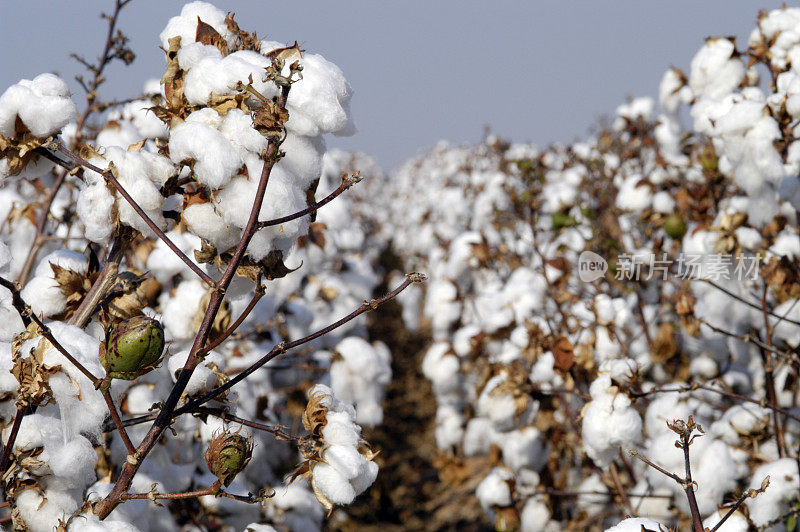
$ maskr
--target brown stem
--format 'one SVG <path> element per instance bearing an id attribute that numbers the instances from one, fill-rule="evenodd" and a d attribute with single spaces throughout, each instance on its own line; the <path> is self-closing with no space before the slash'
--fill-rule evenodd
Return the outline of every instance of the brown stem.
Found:
<path id="1" fill-rule="evenodd" d="M 766 349 L 760 350 L 765 376 L 765 382 L 767 390 L 767 395 L 768 403 L 773 406 L 778 406 L 774 377 L 774 369 L 772 357 L 772 353 Z M 771 415 L 773 424 L 773 429 L 779 457 L 785 456 L 785 445 L 782 428 L 777 413 L 773 410 Z M 772 348 L 772 328 L 769 322 L 767 306 L 767 286 L 765 282 L 761 299 L 761 307 L 764 321 L 766 340 L 765 342 L 768 347 Z"/>
<path id="2" fill-rule="evenodd" d="M 58 141 L 53 144 L 53 149 L 62 153 L 71 159 L 77 164 L 85 168 L 93 171 L 103 176 L 117 191 L 121 195 L 148 226 L 187 266 L 207 284 L 212 287 L 215 287 L 217 283 L 191 260 L 182 250 L 180 250 L 152 220 L 129 194 L 119 182 L 109 169 L 102 169 L 90 163 L 64 146 L 63 142 Z"/>
<path id="3" fill-rule="evenodd" d="M 9 462 L 11 453 L 25 412 L 25 407 L 18 404 L 14 420 L 8 440 L 4 446 L 2 456 L 0 459 L 0 474 L 4 474 Z"/>
<path id="4" fill-rule="evenodd" d="M 196 408 L 193 413 L 215 416 L 224 421 L 230 421 L 259 430 L 270 433 L 281 439 L 289 441 L 296 441 L 297 439 L 284 431 L 281 426 L 274 426 L 263 424 L 236 416 L 218 408 L 201 407 Z"/>
<path id="5" fill-rule="evenodd" d="M 285 216 L 266 221 L 258 222 L 258 229 L 277 225 L 291 221 L 295 219 L 300 218 L 317 210 L 337 197 L 346 190 L 351 187 L 354 181 L 347 179 L 343 179 L 341 185 L 330 194 L 318 202 L 317 202 L 298 212 Z"/>
<path id="6" fill-rule="evenodd" d="M 101 385 L 101 391 L 115 425 L 128 451 L 128 455 L 134 455 L 136 449 L 129 437 L 124 426 L 111 396 L 110 391 L 106 388 L 105 390 Z"/>
<path id="7" fill-rule="evenodd" d="M 713 528 L 711 528 L 709 532 L 714 532 L 718 530 L 724 523 L 727 519 L 733 515 L 748 497 L 750 497 L 750 491 L 746 491 L 736 502 Z"/>
<path id="8" fill-rule="evenodd" d="M 682 447 L 684 454 L 685 472 L 686 478 L 682 484 L 688 500 L 692 517 L 694 532 L 704 532 L 704 528 L 702 522 L 694 490 L 694 484 L 692 479 L 690 461 L 690 455 L 689 451 L 691 440 L 691 431 L 687 431 L 681 436 L 682 440 Z"/>
<path id="9" fill-rule="evenodd" d="M 171 500 L 193 498 L 209 495 L 219 494 L 218 493 L 221 487 L 220 485 L 220 481 L 218 480 L 208 488 L 196 491 L 167 494 L 151 493 L 127 493 L 122 495 L 122 500 L 140 499 L 159 500 Z"/>

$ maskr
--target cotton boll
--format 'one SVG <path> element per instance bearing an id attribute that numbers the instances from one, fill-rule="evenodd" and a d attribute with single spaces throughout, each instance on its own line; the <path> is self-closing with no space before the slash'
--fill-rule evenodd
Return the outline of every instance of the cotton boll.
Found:
<path id="1" fill-rule="evenodd" d="M 734 43 L 730 40 L 725 38 L 713 38 L 707 40 L 705 45 L 701 48 L 692 60 L 689 84 L 695 97 L 704 97 L 718 99 L 734 90 L 744 78 L 745 72 L 745 67 L 741 60 L 732 58 L 735 51 Z"/>
<path id="2" fill-rule="evenodd" d="M 182 217 L 188 228 L 196 235 L 207 240 L 213 244 L 219 252 L 227 251 L 238 243 L 240 239 L 240 230 L 227 224 L 223 217 L 219 215 L 212 203 L 198 203 L 187 206 L 183 211 Z"/>
<path id="3" fill-rule="evenodd" d="M 547 445 L 541 434 L 535 427 L 530 426 L 521 429 L 499 434 L 497 439 L 502 451 L 504 464 L 515 471 L 526 468 L 538 471 L 547 463 Z"/>
<path id="4" fill-rule="evenodd" d="M 605 467 L 612 462 L 620 450 L 633 447 L 640 438 L 642 427 L 642 420 L 638 413 L 631 405 L 630 399 L 618 391 L 616 387 L 612 386 L 610 377 L 606 375 L 600 375 L 592 384 L 590 390 L 592 400 L 582 409 L 583 421 L 581 433 L 583 441 L 583 448 L 587 455 L 601 467 Z"/>
<path id="5" fill-rule="evenodd" d="M 77 488 L 81 490 L 95 480 L 95 472 L 94 467 L 97 460 L 97 455 L 91 443 L 85 437 L 79 436 L 62 445 L 47 445 L 44 452 L 37 458 L 48 463 L 53 474 L 57 479 L 60 486 L 64 489 Z"/>
<path id="6" fill-rule="evenodd" d="M 445 450 L 451 449 L 460 443 L 464 435 L 464 426 L 465 418 L 461 410 L 457 405 L 447 404 L 440 404 L 437 410 L 435 436 L 438 448 Z"/>
<path id="7" fill-rule="evenodd" d="M 66 309 L 66 298 L 56 280 L 52 265 L 71 270 L 81 275 L 85 273 L 88 263 L 85 257 L 79 253 L 67 250 L 59 250 L 48 255 L 41 260 L 34 272 L 34 276 L 21 291 L 21 296 L 35 313 L 47 317 L 59 314 Z"/>
<path id="8" fill-rule="evenodd" d="M 647 183 L 642 183 L 642 176 L 634 174 L 627 178 L 622 185 L 617 195 L 616 204 L 620 209 L 638 212 L 646 209 L 650 206 L 652 199 L 652 193 L 650 188 Z"/>
<path id="9" fill-rule="evenodd" d="M 255 154 L 259 154 L 267 149 L 268 145 L 268 140 L 253 127 L 253 121 L 250 116 L 239 109 L 233 109 L 228 111 L 223 120 L 219 130 L 232 144 L 242 152 L 250 152 Z M 288 154 L 291 148 L 287 147 L 286 140 L 280 147 Z"/>
<path id="10" fill-rule="evenodd" d="M 691 90 L 686 86 L 685 77 L 683 73 L 673 68 L 671 68 L 664 73 L 659 86 L 659 102 L 662 108 L 668 113 L 673 114 L 677 113 L 680 105 L 688 103 L 691 99 Z"/>
<path id="11" fill-rule="evenodd" d="M 382 420 L 382 411 L 379 404 L 383 397 L 383 389 L 391 379 L 390 354 L 387 347 L 381 343 L 376 343 L 374 347 L 361 338 L 355 337 L 348 337 L 339 342 L 336 347 L 336 352 L 342 357 L 342 361 L 335 361 L 331 367 L 331 386 L 335 395 L 343 400 L 354 404 L 356 408 L 356 421 L 360 424 L 370 426 L 378 425 Z M 377 407 L 377 413 L 373 410 L 372 406 Z"/>
<path id="12" fill-rule="evenodd" d="M 498 439 L 491 420 L 481 417 L 474 417 L 469 420 L 464 431 L 463 444 L 463 449 L 465 456 L 479 456 L 487 453 L 492 443 Z"/>
<path id="13" fill-rule="evenodd" d="M 552 515 L 548 507 L 544 502 L 532 496 L 525 504 L 521 513 L 521 528 L 522 532 L 544 532 L 548 529 L 548 525 L 551 519 Z"/>
<path id="14" fill-rule="evenodd" d="M 185 4 L 182 9 L 180 15 L 171 17 L 166 26 L 159 36 L 163 49 L 169 49 L 169 38 L 180 37 L 182 46 L 195 42 L 198 22 L 198 18 L 215 29 L 225 40 L 229 46 L 234 44 L 236 35 L 229 30 L 225 20 L 226 14 L 208 2 L 195 1 Z"/>
<path id="15" fill-rule="evenodd" d="M 70 98 L 69 89 L 65 82 L 53 74 L 45 73 L 38 76 L 31 80 L 24 79 L 8 88 L 0 97 L 0 135 L 12 139 L 15 135 L 15 122 L 18 118 L 35 137 L 46 137 L 55 134 L 76 116 L 77 108 Z"/>
<path id="16" fill-rule="evenodd" d="M 233 96 L 239 83 L 248 83 L 252 78 L 254 89 L 268 98 L 274 96 L 276 92 L 274 84 L 264 82 L 266 68 L 271 65 L 270 60 L 261 54 L 246 50 L 242 50 L 231 53 L 223 58 L 216 47 L 206 45 L 203 50 L 190 59 L 184 54 L 181 58 L 182 49 L 179 53 L 178 62 L 186 70 L 184 94 L 190 105 L 203 105 L 210 101 L 212 96 L 217 97 Z M 190 47 L 199 47 L 200 43 L 195 43 Z"/>
<path id="17" fill-rule="evenodd" d="M 112 147 L 124 149 L 140 141 L 142 136 L 136 127 L 126 121 L 107 122 L 92 144 L 99 149 Z"/>
<path id="18" fill-rule="evenodd" d="M 115 205 L 115 197 L 107 188 L 102 178 L 98 176 L 93 179 L 88 174 L 85 178 L 87 185 L 80 189 L 76 205 L 77 213 L 85 228 L 84 234 L 86 238 L 94 242 L 103 242 L 110 236 L 114 229 Z"/>
<path id="19" fill-rule="evenodd" d="M 21 517 L 31 532 L 51 532 L 61 520 L 65 521 L 78 507 L 78 502 L 66 492 L 52 489 L 47 489 L 42 493 L 35 489 L 26 489 L 15 496 L 15 503 Z"/>
<path id="20" fill-rule="evenodd" d="M 436 342 L 427 351 L 422 364 L 422 372 L 428 379 L 432 381 L 434 392 L 437 396 L 457 393 L 460 387 L 461 378 L 460 375 L 460 363 L 457 357 L 451 353 L 449 344 L 442 342 Z"/>
<path id="21" fill-rule="evenodd" d="M 759 488 L 766 477 L 770 477 L 769 487 L 754 499 L 748 499 L 745 503 L 748 507 L 752 522 L 757 526 L 761 526 L 777 518 L 789 510 L 791 504 L 797 497 L 798 473 L 796 461 L 792 458 L 782 458 L 759 466 L 752 475 L 749 485 L 752 488 Z"/>
<path id="22" fill-rule="evenodd" d="M 313 471 L 313 481 L 314 487 L 318 490 L 334 504 L 348 504 L 352 503 L 356 496 L 355 490 L 347 479 L 333 467 L 323 463 L 316 466 Z"/>
<path id="23" fill-rule="evenodd" d="M 194 160 L 193 169 L 199 183 L 214 189 L 219 188 L 227 184 L 243 165 L 242 159 L 236 149 L 231 143 L 220 131 L 202 122 L 190 120 L 191 114 L 185 122 L 172 129 L 169 142 L 170 156 L 173 162 L 178 163 L 187 160 Z"/>
<path id="24" fill-rule="evenodd" d="M 495 467 L 483 480 L 476 489 L 476 496 L 479 500 L 484 511 L 488 513 L 493 507 L 508 507 L 513 503 L 511 488 L 508 481 L 513 480 L 514 476 L 511 472 L 503 468 Z"/>
<path id="25" fill-rule="evenodd" d="M 650 530 L 657 532 L 667 532 L 668 528 L 663 526 L 659 523 L 649 518 L 638 517 L 636 518 L 629 518 L 625 519 L 616 525 L 612 527 L 605 529 L 605 532 L 641 532 L 643 529 Z"/>
<path id="26" fill-rule="evenodd" d="M 269 525 L 265 524 L 255 523 L 251 523 L 245 528 L 245 532 L 277 532 L 276 529 Z"/>
<path id="27" fill-rule="evenodd" d="M 319 55 L 306 53 L 300 60 L 303 70 L 303 79 L 292 86 L 287 102 L 290 118 L 286 125 L 289 131 L 306 136 L 314 136 L 324 133 L 332 133 L 343 136 L 355 134 L 355 127 L 350 117 L 350 99 L 352 95 L 352 89 L 339 68 Z M 268 48 L 275 43 L 265 43 Z M 262 44 L 262 52 L 266 51 Z"/>
<path id="28" fill-rule="evenodd" d="M 327 421 L 321 432 L 323 438 L 328 444 L 333 445 L 356 446 L 360 439 L 360 427 L 353 422 L 352 418 L 349 414 L 340 412 L 329 412 L 326 417 Z"/>

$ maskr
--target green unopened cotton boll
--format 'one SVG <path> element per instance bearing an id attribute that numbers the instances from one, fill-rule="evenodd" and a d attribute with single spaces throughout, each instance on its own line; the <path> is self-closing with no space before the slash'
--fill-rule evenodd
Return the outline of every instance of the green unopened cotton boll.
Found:
<path id="1" fill-rule="evenodd" d="M 109 377 L 118 379 L 131 380 L 152 370 L 160 360 L 164 346 L 164 333 L 162 325 L 156 320 L 145 316 L 137 316 L 121 322 L 109 332 L 106 342 L 101 347 L 99 358 Z"/>
<path id="2" fill-rule="evenodd" d="M 665 220 L 664 229 L 667 235 L 674 239 L 680 239 L 687 233 L 687 227 L 682 217 L 676 214 L 671 214 Z"/>
<path id="3" fill-rule="evenodd" d="M 238 473 L 244 469 L 252 455 L 252 444 L 247 438 L 235 433 L 223 433 L 212 440 L 205 454 L 205 459 L 209 469 L 225 486 L 229 485 Z"/>

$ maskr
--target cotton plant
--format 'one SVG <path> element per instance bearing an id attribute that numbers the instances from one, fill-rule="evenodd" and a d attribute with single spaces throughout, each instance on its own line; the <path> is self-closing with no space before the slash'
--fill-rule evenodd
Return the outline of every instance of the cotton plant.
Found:
<path id="1" fill-rule="evenodd" d="M 367 240 L 375 225 L 353 226 L 351 210 L 368 217 L 370 196 L 345 194 L 364 177 L 380 177 L 375 163 L 367 157 L 326 156 L 324 134 L 351 135 L 355 130 L 349 108 L 352 91 L 340 69 L 322 56 L 243 32 L 233 16 L 206 2 L 190 2 L 168 21 L 160 37 L 166 60 L 162 79 L 145 81 L 141 94 L 121 103 L 99 100 L 104 70 L 110 62 L 134 60 L 125 35 L 112 32 L 126 3 L 120 0 L 107 20 L 111 38 L 104 54 L 80 82 L 88 95 L 82 114 L 63 80 L 49 73 L 19 82 L 0 95 L 0 143 L 4 224 L 0 230 L 0 306 L 4 315 L 0 358 L 9 378 L 0 378 L 3 446 L 0 461 L 15 528 L 34 530 L 178 530 L 180 518 L 160 501 L 189 498 L 198 500 L 197 527 L 221 519 L 227 529 L 320 529 L 334 506 L 350 504 L 374 482 L 379 468 L 358 424 L 375 425 L 383 421 L 382 394 L 391 377 L 389 348 L 365 340 L 367 329 L 354 318 L 390 299 L 423 276 L 413 275 L 384 297 L 371 298 L 380 283 L 377 249 Z M 309 375 L 334 386 L 312 389 L 308 407 L 316 413 L 305 437 L 287 431 L 297 420 L 286 408 L 289 394 L 309 388 Z M 298 462 L 309 470 L 309 483 L 285 477 Z M 330 202 L 345 204 L 315 222 Z M 362 362 L 370 361 L 372 372 L 363 374 Z M 299 345 L 312 351 L 286 353 Z M 335 392 L 356 406 L 333 399 Z"/>

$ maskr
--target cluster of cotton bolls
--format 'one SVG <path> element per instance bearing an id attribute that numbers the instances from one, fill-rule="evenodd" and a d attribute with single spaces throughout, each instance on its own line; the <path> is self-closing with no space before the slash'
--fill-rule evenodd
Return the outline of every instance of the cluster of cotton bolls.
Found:
<path id="1" fill-rule="evenodd" d="M 149 218 L 203 273 L 217 277 L 222 255 L 239 243 L 264 165 L 269 138 L 253 124 L 263 102 L 279 95 L 281 90 L 265 76 L 274 63 L 287 65 L 277 76 L 292 80 L 280 160 L 272 167 L 259 222 L 294 213 L 327 196 L 356 171 L 369 182 L 383 177 L 373 159 L 326 150 L 323 134 L 350 135 L 354 130 L 348 106 L 352 91 L 338 67 L 321 56 L 274 42 L 250 40 L 222 10 L 203 2 L 191 2 L 168 22 L 160 37 L 169 62 L 165 77 L 145 83 L 141 97 L 109 110 L 98 133 L 84 138 L 80 154 L 101 170 L 108 169 Z M 60 133 L 66 146 L 77 138 L 76 109 L 65 83 L 49 73 L 10 87 L 0 98 L 1 174 L 19 174 L 0 189 L 0 276 L 14 279 L 28 268 L 20 295 L 58 340 L 94 376 L 106 375 L 97 356 L 109 322 L 140 313 L 161 321 L 167 343 L 167 357 L 156 369 L 131 381 L 113 380 L 109 391 L 123 418 L 151 414 L 166 399 L 185 363 L 211 294 L 206 285 L 153 231 L 101 173 L 86 169 L 79 179 L 70 174 L 51 204 L 52 238 L 41 242 L 32 264 L 26 264 L 44 191 L 57 180 L 53 164 L 31 152 Z M 0 288 L 2 368 L 11 370 L 27 360 L 49 377 L 38 390 L 41 405 L 23 418 L 11 456 L 16 475 L 9 487 L 16 523 L 31 530 L 48 530 L 69 519 L 69 530 L 179 530 L 186 517 L 145 499 L 125 501 L 102 522 L 90 513 L 90 505 L 108 495 L 129 451 L 109 426 L 109 411 L 99 390 L 35 330 L 27 333 L 8 289 Z M 276 343 L 300 339 L 359 308 L 379 286 L 378 248 L 368 238 L 377 226 L 371 221 L 368 194 L 355 187 L 318 212 L 257 231 L 247 249 L 247 264 L 272 266 L 275 279 L 263 282 L 264 294 L 232 339 L 205 354 L 185 389 L 183 400 L 206 393 L 265 355 Z M 390 352 L 382 342 L 368 342 L 364 321 L 355 320 L 262 368 L 210 406 L 236 416 L 276 426 L 297 427 L 298 415 L 288 398 L 318 380 L 330 385 L 344 429 L 326 436 L 332 445 L 314 472 L 313 484 L 335 504 L 349 503 L 375 480 L 378 465 L 364 457 L 355 475 L 349 446 L 361 449 L 360 426 L 381 424 L 383 391 L 391 377 Z M 129 490 L 134 493 L 175 493 L 206 488 L 217 479 L 203 465 L 203 452 L 222 430 L 238 432 L 254 444 L 252 459 L 226 490 L 234 494 L 275 493 L 261 506 L 210 495 L 199 498 L 200 513 L 192 518 L 232 530 L 313 530 L 321 528 L 325 512 L 308 483 L 298 480 L 287 486 L 283 477 L 303 459 L 292 442 L 212 416 L 176 418 L 170 434 L 157 443 L 139 468 Z M 95 255 L 120 231 L 137 235 L 121 266 L 111 308 L 78 320 L 76 312 L 108 257 Z M 236 277 L 228 289 L 225 302 L 213 326 L 218 335 L 242 313 L 252 298 L 253 281 Z M 16 411 L 14 400 L 23 385 L 9 371 L 0 380 L 3 441 L 8 441 Z M 212 28 L 222 41 L 198 42 L 198 20 Z M 134 445 L 143 440 L 150 422 L 127 427 Z"/>
<path id="2" fill-rule="evenodd" d="M 787 465 L 796 453 L 797 423 L 796 355 L 786 355 L 800 343 L 800 313 L 795 272 L 800 254 L 795 195 L 799 187 L 795 117 L 800 85 L 795 80 L 800 57 L 800 10 L 785 8 L 762 15 L 745 52 L 729 38 L 710 38 L 692 60 L 689 75 L 672 68 L 665 74 L 659 90 L 659 109 L 651 98 L 639 98 L 619 107 L 610 126 L 585 142 L 541 149 L 531 145 L 506 144 L 492 136 L 476 147 L 441 144 L 397 169 L 383 187 L 379 238 L 386 240 L 406 266 L 431 276 L 422 293 L 401 295 L 407 327 L 429 329 L 432 339 L 421 365 L 437 399 L 435 440 L 442 452 L 501 461 L 475 491 L 487 515 L 499 527 L 508 525 L 511 508 L 524 530 L 554 530 L 588 523 L 599 515 L 607 528 L 626 515 L 637 515 L 612 530 L 669 527 L 684 523 L 691 510 L 680 483 L 624 453 L 632 449 L 673 473 L 684 475 L 683 454 L 666 422 L 691 416 L 706 430 L 689 448 L 700 514 L 712 528 L 745 488 L 758 488 L 770 471 L 780 471 L 784 479 L 749 501 L 720 529 L 775 525 L 798 499 L 787 490 L 798 469 Z M 609 273 L 586 278 L 581 268 L 589 251 L 605 260 Z M 615 514 L 613 498 L 622 489 L 629 501 Z M 773 424 L 774 411 L 765 404 L 791 411 Z M 759 81 L 764 66 L 772 73 L 772 84 Z M 690 125 L 683 124 L 682 106 L 689 106 Z M 569 495 L 548 495 L 574 491 L 579 504 L 571 505 Z"/>

